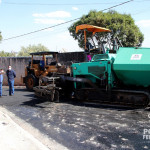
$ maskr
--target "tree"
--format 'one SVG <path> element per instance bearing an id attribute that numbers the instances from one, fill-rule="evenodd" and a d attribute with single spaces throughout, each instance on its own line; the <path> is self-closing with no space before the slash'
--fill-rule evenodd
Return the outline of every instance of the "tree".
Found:
<path id="1" fill-rule="evenodd" d="M 16 55 L 16 53 L 12 51 L 13 52 L 6 52 L 3 50 L 1 51 L 0 52 L 0 57 L 15 57 Z"/>
<path id="2" fill-rule="evenodd" d="M 47 48 L 44 46 L 40 44 L 36 45 L 30 45 L 27 47 L 21 47 L 21 49 L 18 54 L 18 56 L 30 56 L 30 53 L 35 52 L 48 51 L 49 51 L 48 48 Z"/>
<path id="3" fill-rule="evenodd" d="M 2 40 L 2 36 L 0 31 L 0 42 Z"/>
<path id="4" fill-rule="evenodd" d="M 112 31 L 110 35 L 111 35 L 111 41 L 113 38 L 116 34 L 121 41 L 123 46 L 126 47 L 133 47 L 139 45 L 141 45 L 144 39 L 144 37 L 140 30 L 139 29 L 137 25 L 136 27 L 134 20 L 131 16 L 130 14 L 121 14 L 115 11 L 111 11 L 104 13 L 100 11 L 99 12 L 95 11 L 90 11 L 87 15 L 83 15 L 80 20 L 72 24 L 68 29 L 71 35 L 74 39 L 78 40 L 78 43 L 81 48 L 84 48 L 84 40 L 83 33 L 81 32 L 78 34 L 75 33 L 76 26 L 83 24 L 88 24 L 103 27 L 110 29 Z M 97 36 L 99 38 L 103 36 L 107 36 L 109 34 L 107 33 L 99 33 L 94 36 Z M 87 36 L 87 38 L 92 36 L 92 34 L 88 33 Z"/>

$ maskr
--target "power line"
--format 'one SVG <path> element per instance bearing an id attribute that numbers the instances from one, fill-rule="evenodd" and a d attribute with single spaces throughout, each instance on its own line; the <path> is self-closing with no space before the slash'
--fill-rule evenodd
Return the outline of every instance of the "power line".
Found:
<path id="1" fill-rule="evenodd" d="M 61 25 L 66 24 L 73 21 L 80 19 L 81 18 L 78 18 L 74 19 L 67 21 L 63 23 L 58 24 L 45 28 L 44 28 L 34 31 L 20 35 L 9 38 L 2 40 L 4 41 L 12 39 L 17 38 L 31 34 L 45 30 L 56 27 Z"/>
<path id="2" fill-rule="evenodd" d="M 72 22 L 81 18 L 81 17 L 67 21 L 66 22 L 57 24 L 46 28 L 44 28 L 37 30 L 27 33 L 12 37 L 2 40 L 2 41 L 6 41 L 17 38 L 32 34 L 43 31 L 44 30 L 45 30 L 59 26 L 65 24 Z M 103 13 L 103 11 L 111 9 L 125 4 L 130 2 L 134 0 L 130 0 L 125 2 L 124 2 L 117 5 L 115 5 L 111 7 L 101 10 Z"/>
<path id="3" fill-rule="evenodd" d="M 45 6 L 43 5 L 48 6 L 65 6 L 69 5 L 67 6 L 74 5 L 96 5 L 107 4 L 111 4 L 120 3 L 118 2 L 111 2 L 97 3 L 63 3 L 59 4 L 55 3 L 30 3 L 22 2 L 24 3 L 12 2 L 5 2 L 7 1 L 3 2 L 2 4 L 15 5 L 35 5 L 33 6 L 37 5 L 41 5 Z M 137 0 L 135 1 L 133 2 L 137 2 L 150 1 L 150 0 Z"/>
<path id="4" fill-rule="evenodd" d="M 123 5 L 132 1 L 133 1 L 135 0 L 130 0 L 119 4 L 106 9 L 102 10 L 103 11 L 114 8 L 115 7 L 117 7 Z"/>
<path id="5" fill-rule="evenodd" d="M 105 4 L 109 4 L 120 3 L 118 2 L 114 2 L 100 3 L 63 3 L 59 4 L 55 3 L 25 3 L 11 2 L 3 2 L 3 4 L 18 5 L 35 5 L 33 6 L 37 5 L 41 5 L 45 6 L 43 5 L 48 6 L 64 6 L 69 5 L 67 6 L 74 5 L 96 5 Z"/>

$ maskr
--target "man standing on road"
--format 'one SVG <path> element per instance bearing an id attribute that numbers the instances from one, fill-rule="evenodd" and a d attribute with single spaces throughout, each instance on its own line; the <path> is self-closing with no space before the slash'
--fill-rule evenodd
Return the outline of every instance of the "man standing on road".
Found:
<path id="1" fill-rule="evenodd" d="M 13 96 L 14 94 L 14 79 L 16 76 L 16 74 L 14 70 L 12 70 L 11 66 L 8 66 L 8 69 L 6 73 L 8 78 L 9 92 L 9 96 Z"/>
<path id="2" fill-rule="evenodd" d="M 1 69 L 0 70 L 0 99 L 2 96 L 2 90 L 3 78 L 4 71 Z"/>

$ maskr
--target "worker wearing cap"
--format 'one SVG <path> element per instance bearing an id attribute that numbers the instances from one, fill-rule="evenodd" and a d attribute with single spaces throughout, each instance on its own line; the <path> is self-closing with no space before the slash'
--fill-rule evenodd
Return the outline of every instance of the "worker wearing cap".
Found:
<path id="1" fill-rule="evenodd" d="M 0 97 L 2 97 L 2 88 L 3 80 L 3 76 L 4 72 L 3 69 L 0 69 Z"/>
<path id="2" fill-rule="evenodd" d="M 11 66 L 8 66 L 8 70 L 7 70 L 6 74 L 8 78 L 9 92 L 9 96 L 13 96 L 14 94 L 14 79 L 16 76 L 16 74 L 14 70 L 13 71 Z"/>

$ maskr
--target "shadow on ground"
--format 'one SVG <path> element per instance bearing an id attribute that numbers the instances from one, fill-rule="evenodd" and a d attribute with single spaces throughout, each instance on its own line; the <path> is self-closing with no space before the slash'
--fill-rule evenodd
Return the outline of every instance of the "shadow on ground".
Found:
<path id="1" fill-rule="evenodd" d="M 95 103 L 91 101 L 92 102 L 80 101 L 76 100 L 78 99 L 74 99 L 68 98 L 69 99 L 64 98 L 62 99 L 61 99 L 59 103 L 62 104 L 70 104 L 76 106 L 86 107 L 97 108 L 103 108 L 111 110 L 125 111 L 128 110 L 126 111 L 131 110 L 136 110 L 136 108 L 133 108 L 124 106 L 112 105 L 100 103 Z M 25 96 L 32 97 L 32 99 L 28 101 L 23 102 L 21 105 L 36 107 L 44 108 L 48 106 L 46 105 L 51 105 L 49 104 L 54 103 L 56 102 L 51 102 L 47 100 L 42 98 L 34 97 L 34 94 L 30 94 L 32 95 L 27 95 Z M 148 111 L 150 110 L 150 108 L 146 108 L 148 109 L 144 109 Z"/>

